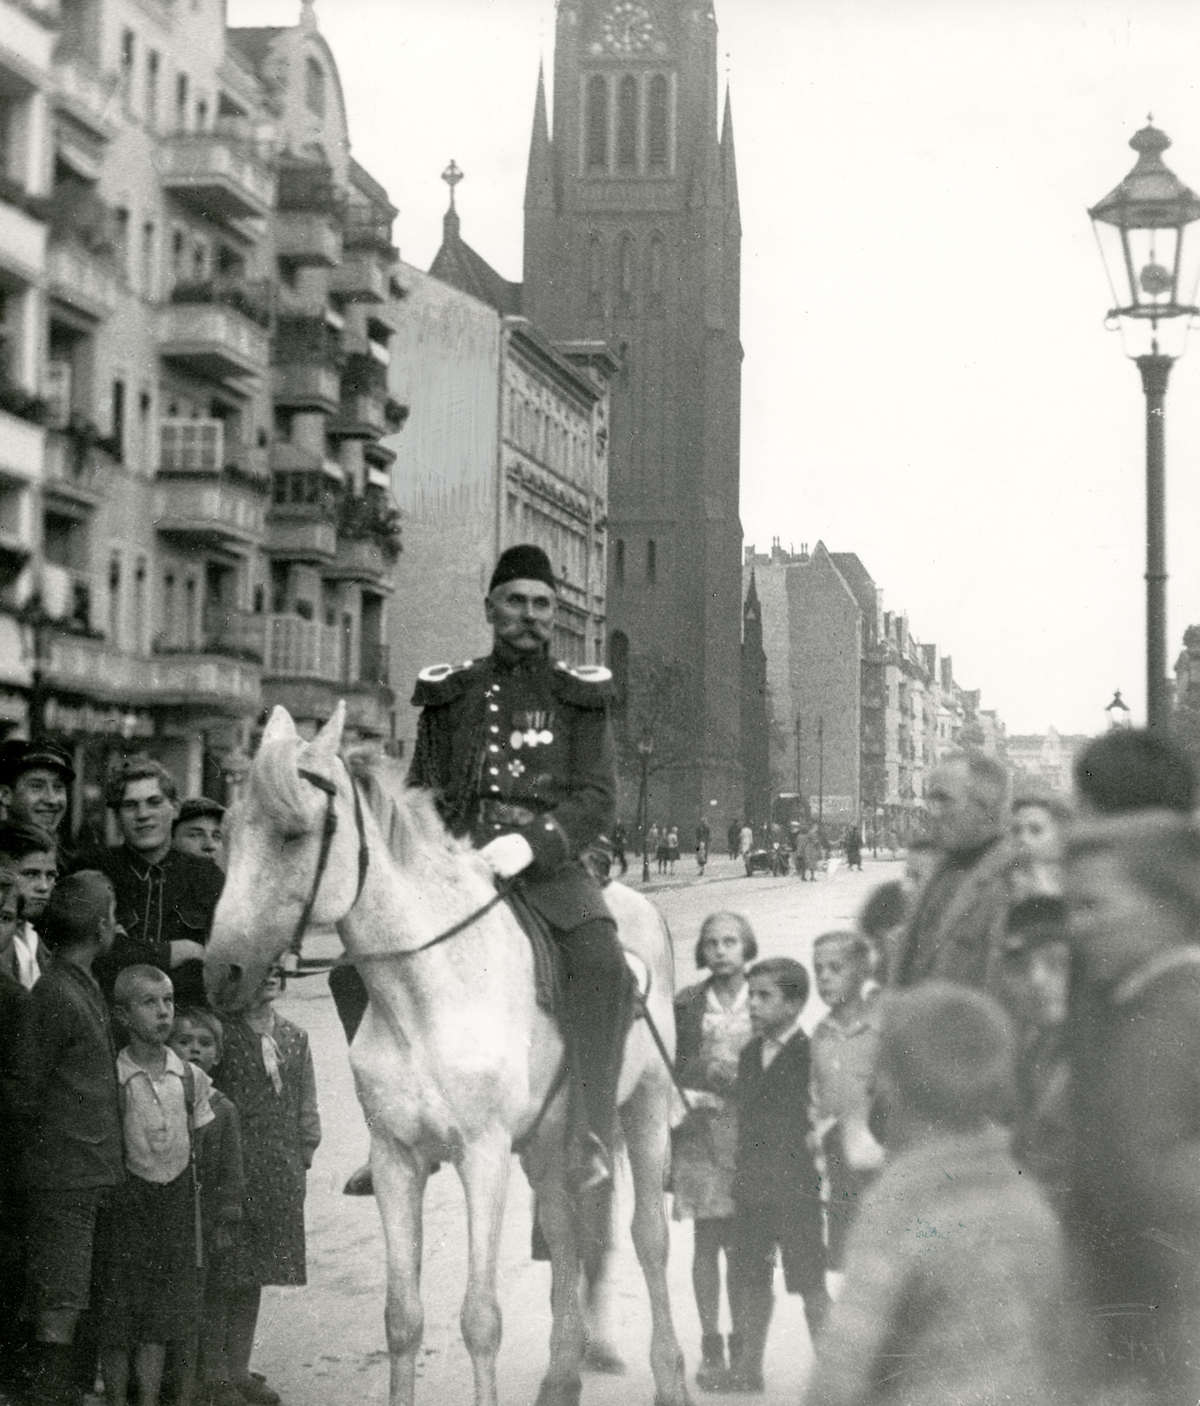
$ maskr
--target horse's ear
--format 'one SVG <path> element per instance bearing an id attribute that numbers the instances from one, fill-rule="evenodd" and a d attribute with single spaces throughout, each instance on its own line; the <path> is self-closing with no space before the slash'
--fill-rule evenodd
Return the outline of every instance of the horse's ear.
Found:
<path id="1" fill-rule="evenodd" d="M 294 722 L 289 712 L 280 705 L 276 705 L 272 710 L 262 736 L 262 743 L 284 741 L 296 739 L 298 735 Z"/>
<path id="2" fill-rule="evenodd" d="M 340 750 L 346 715 L 345 700 L 340 700 L 329 719 L 306 749 L 309 757 L 332 765 Z"/>

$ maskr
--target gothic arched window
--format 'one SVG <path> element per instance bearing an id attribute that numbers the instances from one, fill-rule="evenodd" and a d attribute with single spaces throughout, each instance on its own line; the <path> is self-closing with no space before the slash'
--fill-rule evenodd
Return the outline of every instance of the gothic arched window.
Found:
<path id="1" fill-rule="evenodd" d="M 314 57 L 309 57 L 306 61 L 306 103 L 310 111 L 322 117 L 326 110 L 326 75 L 320 63 Z"/>
<path id="2" fill-rule="evenodd" d="M 586 134 L 585 167 L 588 171 L 608 170 L 608 84 L 604 75 L 595 75 L 588 80 L 586 94 L 585 130 Z"/>
<path id="3" fill-rule="evenodd" d="M 647 164 L 650 172 L 666 172 L 669 168 L 669 119 L 670 115 L 669 86 L 667 77 L 657 73 L 650 79 L 648 100 L 647 145 Z"/>
<path id="4" fill-rule="evenodd" d="M 635 254 L 635 246 L 633 236 L 625 232 L 619 239 L 617 261 L 619 294 L 622 303 L 628 305 L 633 301 L 635 278 L 634 262 Z"/>
<path id="5" fill-rule="evenodd" d="M 636 171 L 638 164 L 638 139 L 639 95 L 637 78 L 627 74 L 620 81 L 618 89 L 617 116 L 617 169 L 623 172 Z"/>

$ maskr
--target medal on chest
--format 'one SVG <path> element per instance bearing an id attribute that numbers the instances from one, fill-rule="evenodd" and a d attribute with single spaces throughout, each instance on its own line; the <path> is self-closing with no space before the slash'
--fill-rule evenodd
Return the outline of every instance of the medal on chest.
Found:
<path id="1" fill-rule="evenodd" d="M 548 711 L 538 710 L 513 712 L 513 729 L 510 735 L 509 743 L 512 750 L 532 749 L 540 745 L 550 745 L 554 739 L 554 734 L 549 725 L 552 717 Z"/>

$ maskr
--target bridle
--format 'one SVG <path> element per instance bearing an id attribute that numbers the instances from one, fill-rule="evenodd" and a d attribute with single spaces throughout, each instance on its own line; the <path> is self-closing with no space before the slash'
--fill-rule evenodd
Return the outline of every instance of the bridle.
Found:
<path id="1" fill-rule="evenodd" d="M 328 863 L 332 844 L 337 828 L 337 817 L 335 807 L 337 788 L 334 782 L 318 773 L 301 768 L 298 775 L 326 795 L 326 804 L 319 850 L 311 888 L 297 921 L 288 949 L 299 956 L 304 933 L 308 926 Z M 353 797 L 356 829 L 358 842 L 357 883 L 355 895 L 351 908 L 356 905 L 363 891 L 369 866 L 369 851 L 367 847 L 361 797 L 353 775 L 346 769 Z"/>
<path id="2" fill-rule="evenodd" d="M 304 934 L 308 927 L 327 865 L 338 823 L 335 807 L 337 788 L 334 782 L 315 772 L 300 767 L 297 774 L 326 795 L 326 805 L 318 854 L 312 884 L 306 901 L 300 913 L 287 949 L 299 957 Z M 414 948 L 356 955 L 355 961 L 385 958 L 408 958 L 448 940 L 472 925 L 506 898 L 512 886 L 511 880 L 497 884 L 497 891 L 486 903 L 434 937 Z M 346 769 L 353 797 L 358 848 L 356 893 L 350 908 L 355 906 L 362 894 L 369 867 L 369 850 L 367 846 L 361 796 L 353 775 Z"/>

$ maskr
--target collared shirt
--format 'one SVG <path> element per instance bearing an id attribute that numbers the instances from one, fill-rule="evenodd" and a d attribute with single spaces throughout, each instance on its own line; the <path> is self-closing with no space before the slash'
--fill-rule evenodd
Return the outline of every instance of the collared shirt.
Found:
<path id="1" fill-rule="evenodd" d="M 814 1110 L 819 1118 L 843 1120 L 856 1116 L 865 1118 L 868 1109 L 878 1041 L 877 1015 L 873 1002 L 867 1001 L 857 1019 L 845 1025 L 829 1014 L 819 1023 L 812 1035 L 812 1091 Z"/>
<path id="2" fill-rule="evenodd" d="M 22 986 L 27 990 L 31 990 L 41 976 L 41 972 L 38 957 L 38 933 L 28 921 L 19 924 L 14 933 L 13 948 L 16 965 L 16 975 Z"/>
<path id="3" fill-rule="evenodd" d="M 768 1070 L 782 1049 L 802 1028 L 799 1014 L 788 1027 L 778 1036 L 764 1036 L 762 1040 L 761 1054 L 763 1071 Z"/>
<path id="4" fill-rule="evenodd" d="M 174 1180 L 186 1169 L 190 1158 L 190 1142 L 182 1060 L 169 1048 L 165 1050 L 165 1066 L 157 1075 L 139 1065 L 124 1048 L 117 1058 L 117 1076 L 122 1092 L 123 1126 L 126 1163 L 129 1172 L 145 1181 L 164 1184 Z M 193 1065 L 194 1088 L 193 1129 L 200 1129 L 215 1119 L 210 1105 L 211 1081 L 203 1071 Z"/>

